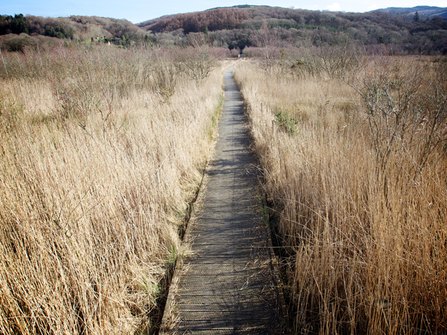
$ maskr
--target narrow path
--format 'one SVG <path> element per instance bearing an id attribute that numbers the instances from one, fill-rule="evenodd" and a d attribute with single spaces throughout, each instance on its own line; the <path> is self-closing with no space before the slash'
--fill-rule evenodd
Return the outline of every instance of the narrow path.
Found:
<path id="1" fill-rule="evenodd" d="M 244 123 L 243 102 L 230 70 L 224 74 L 226 98 L 214 157 L 207 172 L 207 186 L 203 198 L 203 203 L 199 211 L 199 220 L 189 226 L 185 238 L 191 245 L 193 255 L 185 260 L 184 271 L 178 272 L 171 287 L 162 326 L 161 334 L 281 334 L 282 328 L 279 298 L 273 274 L 267 231 L 262 225 L 261 204 L 257 198 L 256 173 L 254 166 L 254 159 L 249 149 L 249 136 Z"/>

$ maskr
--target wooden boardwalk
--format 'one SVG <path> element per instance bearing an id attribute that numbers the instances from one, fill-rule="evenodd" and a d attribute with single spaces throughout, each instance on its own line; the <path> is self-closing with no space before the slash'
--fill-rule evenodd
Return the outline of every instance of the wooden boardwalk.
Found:
<path id="1" fill-rule="evenodd" d="M 279 297 L 272 265 L 270 245 L 266 228 L 262 224 L 261 204 L 257 191 L 256 170 L 254 166 L 254 159 L 249 149 L 249 137 L 244 121 L 243 102 L 230 70 L 225 73 L 225 90 L 226 98 L 214 157 L 207 171 L 206 189 L 201 198 L 201 204 L 197 214 L 199 218 L 190 224 L 184 240 L 191 244 L 192 256 L 184 260 L 182 270 L 177 269 L 170 291 L 160 334 L 283 334 L 283 327 Z"/>

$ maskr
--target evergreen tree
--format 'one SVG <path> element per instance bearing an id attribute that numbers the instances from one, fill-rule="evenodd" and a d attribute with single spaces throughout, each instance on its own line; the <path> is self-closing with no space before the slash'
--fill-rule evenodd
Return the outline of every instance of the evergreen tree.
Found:
<path id="1" fill-rule="evenodd" d="M 417 11 L 416 12 L 414 16 L 414 20 L 415 22 L 419 22 L 420 18 L 419 19 L 419 15 Z"/>

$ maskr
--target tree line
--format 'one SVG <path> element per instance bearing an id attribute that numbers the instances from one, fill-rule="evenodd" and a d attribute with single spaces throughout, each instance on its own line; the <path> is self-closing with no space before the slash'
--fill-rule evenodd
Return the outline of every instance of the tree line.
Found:
<path id="1" fill-rule="evenodd" d="M 296 46 L 312 46 L 321 47 L 337 45 L 346 41 L 372 49 L 384 45 L 395 54 L 447 54 L 447 20 L 440 17 L 410 19 L 405 15 L 395 15 L 380 11 L 364 13 L 352 13 L 299 10 L 276 7 L 243 5 L 229 8 L 216 8 L 201 12 L 173 15 L 145 22 L 135 25 L 128 21 L 108 18 L 79 16 L 72 16 L 68 18 L 46 18 L 20 15 L 10 16 L 0 16 L 0 35 L 24 33 L 33 36 L 39 35 L 61 39 L 80 40 L 96 39 L 102 41 L 119 41 L 126 40 L 125 47 L 134 44 L 177 46 L 204 44 L 219 47 L 242 50 L 247 47 L 261 47 L 265 45 L 266 35 L 268 41 L 278 47 Z"/>
<path id="2" fill-rule="evenodd" d="M 72 39 L 74 31 L 72 28 L 60 24 L 56 21 L 49 19 L 38 18 L 32 17 L 28 18 L 19 13 L 13 16 L 0 16 L 0 35 L 13 34 L 19 34 L 23 33 L 28 34 L 33 34 L 54 37 L 63 39 L 64 38 Z M 42 21 L 46 22 L 42 25 Z"/>
<path id="3" fill-rule="evenodd" d="M 395 15 L 380 11 L 364 13 L 351 13 L 299 10 L 276 7 L 260 6 L 242 6 L 234 8 L 218 8 L 196 13 L 181 14 L 141 23 L 139 26 L 153 33 L 160 40 L 169 41 L 173 44 L 180 43 L 179 36 L 202 33 L 206 35 L 208 43 L 217 46 L 225 46 L 231 48 L 242 48 L 246 46 L 263 46 L 259 42 L 259 32 L 265 24 L 276 45 L 283 47 L 289 45 L 299 46 L 306 45 L 322 46 L 335 45 L 347 39 L 357 44 L 371 47 L 377 45 L 386 45 L 397 52 L 404 53 L 447 54 L 447 20 L 440 17 L 413 20 L 404 15 Z"/>
<path id="4" fill-rule="evenodd" d="M 30 15 L 17 14 L 13 16 L 0 16 L 0 35 L 15 34 L 19 34 L 23 33 L 34 36 L 40 35 L 65 39 L 74 39 L 87 40 L 93 37 L 121 38 L 125 35 L 134 40 L 143 39 L 147 33 L 142 29 L 127 20 L 121 20 L 110 18 L 79 16 L 52 18 L 39 17 Z"/>

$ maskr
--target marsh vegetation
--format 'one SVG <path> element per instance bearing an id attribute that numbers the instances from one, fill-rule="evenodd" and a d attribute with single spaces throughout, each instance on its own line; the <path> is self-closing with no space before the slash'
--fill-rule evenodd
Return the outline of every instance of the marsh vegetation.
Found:
<path id="1" fill-rule="evenodd" d="M 278 242 L 293 332 L 303 334 L 424 334 L 445 333 L 447 329 L 446 219 L 447 211 L 447 63 L 445 58 L 401 57 L 363 54 L 354 48 L 338 46 L 330 49 L 311 48 L 283 50 L 274 58 L 260 57 L 258 61 L 245 62 L 237 68 L 235 76 L 246 101 L 256 151 L 260 159 L 265 178 L 265 192 L 269 203 L 270 223 Z"/>
<path id="2" fill-rule="evenodd" d="M 0 76 L 0 334 L 126 334 L 151 332 L 156 328 L 157 300 L 164 289 L 163 284 L 181 252 L 179 234 L 190 202 L 199 186 L 215 133 L 215 118 L 222 101 L 223 81 L 219 63 L 207 50 L 122 49 L 105 45 L 91 47 L 58 47 L 41 52 L 29 50 L 25 53 L 2 53 Z M 200 67 L 201 76 L 197 76 L 194 66 Z"/>

